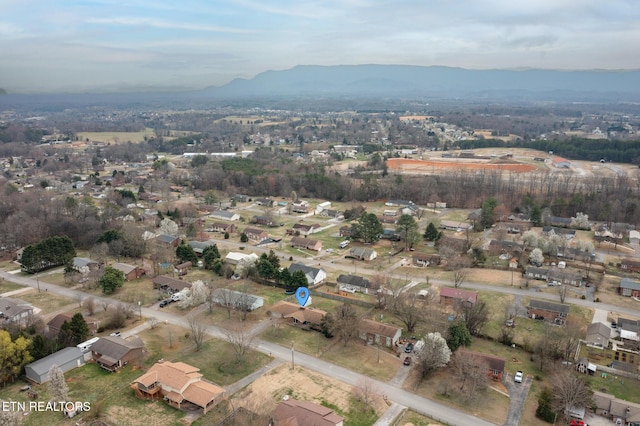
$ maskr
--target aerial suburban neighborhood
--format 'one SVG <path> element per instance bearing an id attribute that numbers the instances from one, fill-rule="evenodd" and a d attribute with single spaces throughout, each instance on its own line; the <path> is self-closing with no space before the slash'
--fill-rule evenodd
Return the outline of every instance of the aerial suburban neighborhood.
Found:
<path id="1" fill-rule="evenodd" d="M 0 421 L 1 425 L 465 425 L 640 425 L 640 110 L 636 99 L 603 105 L 589 92 L 574 99 L 514 98 L 506 88 L 502 99 L 440 97 L 331 96 L 331 91 L 308 97 L 223 98 L 141 93 L 130 97 L 0 97 Z M 325 69 L 316 78 L 326 82 L 340 79 Z M 361 81 L 389 82 L 379 76 Z"/>

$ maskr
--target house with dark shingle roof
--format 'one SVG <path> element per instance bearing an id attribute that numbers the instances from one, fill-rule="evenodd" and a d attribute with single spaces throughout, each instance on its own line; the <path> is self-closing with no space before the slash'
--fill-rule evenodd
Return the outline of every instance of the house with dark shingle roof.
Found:
<path id="1" fill-rule="evenodd" d="M 93 358 L 98 365 L 105 370 L 113 372 L 122 367 L 130 362 L 135 361 L 142 358 L 144 344 L 140 338 L 136 338 L 130 341 L 120 337 L 114 336 L 100 337 L 91 347 Z"/>
<path id="2" fill-rule="evenodd" d="M 293 399 L 289 399 L 281 401 L 274 411 L 272 417 L 276 425 L 291 426 L 304 426 L 308 425 L 319 426 L 343 426 L 344 422 L 344 418 L 334 413 L 332 409 L 307 401 L 300 401 Z"/>
<path id="3" fill-rule="evenodd" d="M 191 288 L 191 283 L 183 280 L 177 279 L 167 276 L 155 276 L 152 281 L 154 289 L 159 289 L 171 292 L 177 292 L 181 291 L 186 288 Z"/>
<path id="4" fill-rule="evenodd" d="M 327 276 L 325 269 L 311 267 L 298 263 L 293 263 L 288 268 L 290 273 L 292 274 L 296 271 L 300 270 L 304 272 L 307 279 L 308 285 L 313 285 L 318 284 L 326 280 Z"/>
<path id="5" fill-rule="evenodd" d="M 340 290 L 345 291 L 356 291 L 368 294 L 370 286 L 370 283 L 368 279 L 363 277 L 354 275 L 340 274 L 337 279 L 337 283 Z"/>
<path id="6" fill-rule="evenodd" d="M 466 353 L 470 354 L 479 359 L 487 365 L 487 375 L 495 380 L 501 380 L 504 372 L 506 361 L 504 358 L 488 354 L 470 351 L 461 348 L 460 350 Z"/>
<path id="7" fill-rule="evenodd" d="M 478 295 L 478 293 L 473 291 L 463 290 L 458 288 L 442 287 L 440 290 L 440 303 L 449 306 L 454 306 L 460 303 L 468 304 L 472 305 L 476 303 Z"/>
<path id="8" fill-rule="evenodd" d="M 362 319 L 358 325 L 358 332 L 359 338 L 370 344 L 379 344 L 388 347 L 394 347 L 398 342 L 402 333 L 402 329 L 399 327 L 367 319 Z"/>
<path id="9" fill-rule="evenodd" d="M 620 281 L 618 290 L 620 295 L 628 297 L 640 297 L 640 283 L 637 282 L 629 278 L 622 278 Z"/>
<path id="10" fill-rule="evenodd" d="M 534 299 L 531 299 L 527 308 L 529 317 L 534 318 L 538 318 L 542 317 L 545 321 L 557 324 L 558 325 L 564 325 L 565 322 L 570 310 L 570 305 Z"/>

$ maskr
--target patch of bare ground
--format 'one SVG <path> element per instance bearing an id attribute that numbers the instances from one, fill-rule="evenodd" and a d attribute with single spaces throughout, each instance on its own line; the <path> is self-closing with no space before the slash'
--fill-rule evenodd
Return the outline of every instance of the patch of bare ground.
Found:
<path id="1" fill-rule="evenodd" d="M 259 414 L 271 412 L 286 395 L 294 399 L 310 401 L 319 404 L 324 402 L 336 407 L 343 412 L 348 412 L 350 407 L 349 401 L 353 392 L 353 387 L 347 384 L 312 371 L 299 367 L 292 370 L 290 364 L 283 364 L 259 378 L 249 386 L 233 396 L 234 404 L 245 408 Z M 371 406 L 379 417 L 388 407 L 382 396 L 379 393 L 373 397 Z"/>
<path id="2" fill-rule="evenodd" d="M 158 406 L 165 403 L 162 401 L 145 401 L 145 405 L 144 410 L 135 409 L 121 406 L 113 406 L 108 409 L 106 413 L 107 422 L 114 425 L 121 424 L 122 420 L 127 418 L 126 425 L 131 426 L 147 426 L 151 425 L 158 426 L 171 426 L 175 424 L 175 417 L 164 416 L 165 408 Z"/>

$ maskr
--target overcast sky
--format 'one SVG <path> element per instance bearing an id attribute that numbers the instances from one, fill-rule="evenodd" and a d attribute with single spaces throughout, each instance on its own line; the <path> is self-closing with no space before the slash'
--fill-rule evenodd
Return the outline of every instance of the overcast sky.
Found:
<path id="1" fill-rule="evenodd" d="M 287 69 L 297 65 L 378 64 L 441 65 L 478 69 L 501 68 L 590 69 L 640 69 L 640 1 L 634 0 L 265 0 L 0 0 L 0 87 L 12 92 L 111 89 L 157 86 L 195 88 L 224 84 L 237 77 L 250 78 L 263 71 Z"/>

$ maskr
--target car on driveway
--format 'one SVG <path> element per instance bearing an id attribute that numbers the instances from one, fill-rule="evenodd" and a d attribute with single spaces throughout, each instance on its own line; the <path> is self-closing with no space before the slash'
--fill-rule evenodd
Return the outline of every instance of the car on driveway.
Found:
<path id="1" fill-rule="evenodd" d="M 408 342 L 405 348 L 405 353 L 411 353 L 413 349 L 413 343 L 409 342 L 409 344 Z"/>
<path id="2" fill-rule="evenodd" d="M 523 382 L 524 374 L 522 371 L 517 371 L 514 377 L 514 381 L 517 383 L 521 383 Z"/>
<path id="3" fill-rule="evenodd" d="M 407 356 L 404 359 L 404 360 L 403 364 L 407 366 L 409 366 L 411 363 L 411 357 Z"/>
<path id="4" fill-rule="evenodd" d="M 119 337 L 121 336 L 121 332 L 119 331 L 115 332 L 114 332 L 109 335 L 112 337 Z"/>
<path id="5" fill-rule="evenodd" d="M 164 300 L 160 302 L 159 307 L 162 308 L 168 305 L 170 301 Z"/>

